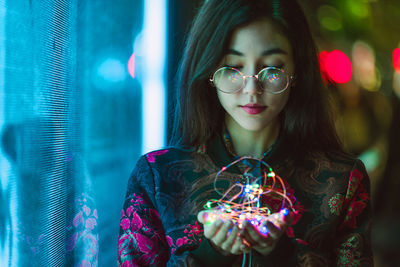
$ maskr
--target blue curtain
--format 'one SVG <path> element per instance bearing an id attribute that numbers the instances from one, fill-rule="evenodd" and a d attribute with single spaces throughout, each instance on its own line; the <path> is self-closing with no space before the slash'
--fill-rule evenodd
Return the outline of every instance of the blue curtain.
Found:
<path id="1" fill-rule="evenodd" d="M 120 213 L 128 178 L 140 153 L 141 129 L 141 85 L 130 76 L 126 67 L 133 50 L 133 42 L 141 27 L 143 2 L 135 0 L 102 1 L 52 0 L 31 1 L 15 0 L 0 0 L 0 210 L 0 266 L 115 266 Z"/>

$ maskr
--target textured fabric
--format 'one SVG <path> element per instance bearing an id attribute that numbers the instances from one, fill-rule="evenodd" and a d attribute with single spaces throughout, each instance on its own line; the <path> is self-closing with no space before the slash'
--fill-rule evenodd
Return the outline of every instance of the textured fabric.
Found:
<path id="1" fill-rule="evenodd" d="M 221 136 L 217 136 L 210 141 L 205 150 L 200 151 L 171 148 L 148 153 L 140 158 L 130 178 L 121 219 L 121 225 L 118 248 L 118 262 L 120 266 L 241 266 L 242 256 L 223 256 L 212 248 L 208 240 L 204 240 L 202 225 L 197 220 L 197 214 L 203 207 L 207 200 L 218 197 L 214 189 L 214 178 L 219 170 L 233 161 L 235 156 L 229 152 Z M 285 156 L 284 146 L 278 140 L 263 158 L 285 182 L 288 194 L 293 200 L 298 213 L 294 214 L 294 223 L 280 240 L 272 254 L 265 256 L 252 252 L 252 266 L 372 266 L 372 254 L 370 246 L 370 218 L 369 179 L 361 161 L 341 156 L 328 156 L 324 153 L 314 153 L 298 163 Z M 240 175 L 240 168 L 222 174 L 216 185 L 219 190 L 225 190 L 235 183 Z M 263 203 L 279 210 L 280 206 L 274 206 L 273 201 L 264 198 Z"/>

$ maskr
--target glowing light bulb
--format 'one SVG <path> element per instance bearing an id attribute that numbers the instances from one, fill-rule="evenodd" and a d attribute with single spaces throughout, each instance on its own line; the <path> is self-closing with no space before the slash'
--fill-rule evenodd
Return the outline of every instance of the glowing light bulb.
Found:
<path id="1" fill-rule="evenodd" d="M 260 232 L 264 234 L 267 234 L 269 232 L 267 227 L 266 226 L 262 226 L 264 227 L 261 227 Z"/>
<path id="2" fill-rule="evenodd" d="M 286 208 L 280 211 L 282 212 L 284 216 L 287 216 L 289 214 L 289 210 Z"/>

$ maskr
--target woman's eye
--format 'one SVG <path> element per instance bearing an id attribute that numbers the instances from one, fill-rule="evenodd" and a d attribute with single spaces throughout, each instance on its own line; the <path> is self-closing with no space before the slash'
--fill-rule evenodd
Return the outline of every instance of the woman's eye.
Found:
<path id="1" fill-rule="evenodd" d="M 227 65 L 224 67 L 228 67 L 238 69 L 242 68 L 242 66 L 237 66 Z"/>
<path id="2" fill-rule="evenodd" d="M 270 68 L 268 67 L 279 68 L 281 69 L 285 66 L 283 65 L 265 65 L 261 67 L 264 68 Z"/>

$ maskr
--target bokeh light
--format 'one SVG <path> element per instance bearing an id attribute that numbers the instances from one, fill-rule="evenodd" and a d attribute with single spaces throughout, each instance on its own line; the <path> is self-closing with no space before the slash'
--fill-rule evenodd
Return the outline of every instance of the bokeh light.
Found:
<path id="1" fill-rule="evenodd" d="M 394 92 L 399 99 L 400 97 L 400 72 L 395 71 L 394 73 L 393 80 L 393 88 Z"/>
<path id="2" fill-rule="evenodd" d="M 358 41 L 354 43 L 352 51 L 352 60 L 353 64 L 354 76 L 355 80 L 361 87 L 370 91 L 376 91 L 379 89 L 381 82 L 379 72 L 376 67 L 375 53 L 371 46 L 366 43 L 362 41 Z"/>
<path id="3" fill-rule="evenodd" d="M 352 76 L 352 65 L 350 60 L 347 55 L 342 52 L 338 50 L 333 50 L 332 52 L 322 51 L 319 56 L 321 70 L 326 77 L 325 78 L 333 82 L 338 84 L 345 83 L 349 82 Z"/>
<path id="4" fill-rule="evenodd" d="M 342 24 L 342 17 L 338 10 L 332 6 L 328 5 L 321 5 L 323 6 L 319 7 L 317 13 L 318 19 L 322 27 L 328 30 L 333 31 L 337 31 L 341 29 L 343 25 Z"/>
<path id="5" fill-rule="evenodd" d="M 119 60 L 111 58 L 107 58 L 109 59 L 104 60 L 99 66 L 97 70 L 97 75 L 106 81 L 115 83 L 116 82 L 120 82 L 124 80 L 126 76 L 126 74 L 125 69 L 123 65 Z"/>
<path id="6" fill-rule="evenodd" d="M 370 14 L 370 9 L 367 1 L 354 1 L 349 0 L 351 1 L 346 1 L 347 9 L 348 10 L 350 11 L 353 16 L 362 19 L 368 17 Z"/>
<path id="7" fill-rule="evenodd" d="M 396 48 L 395 50 L 394 48 L 393 55 L 393 64 L 394 68 L 397 73 L 400 73 L 400 48 Z"/>

